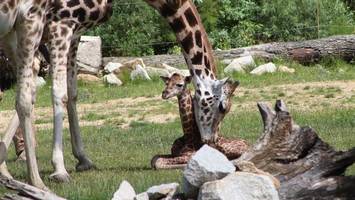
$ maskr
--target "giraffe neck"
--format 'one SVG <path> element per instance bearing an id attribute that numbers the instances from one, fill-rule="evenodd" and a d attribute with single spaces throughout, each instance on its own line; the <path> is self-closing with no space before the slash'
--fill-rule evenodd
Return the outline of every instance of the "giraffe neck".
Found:
<path id="1" fill-rule="evenodd" d="M 196 124 L 195 120 L 193 104 L 193 101 L 191 93 L 189 89 L 185 89 L 183 93 L 177 96 L 178 99 L 179 111 L 182 127 L 184 135 L 187 138 L 194 138 L 197 134 L 199 137 L 199 131 Z"/>
<path id="2" fill-rule="evenodd" d="M 191 75 L 197 75 L 200 79 L 207 80 L 216 80 L 216 71 L 215 64 L 212 52 L 212 48 L 208 40 L 206 32 L 202 24 L 201 19 L 194 4 L 189 0 L 176 0 L 172 1 L 162 0 L 144 0 L 149 4 L 159 11 L 163 17 L 167 20 L 175 33 L 178 41 L 181 45 L 183 50 L 183 54 L 188 65 Z M 194 80 L 195 85 L 197 82 L 194 76 L 195 82 Z M 169 2 L 175 2 L 173 3 L 167 3 Z"/>

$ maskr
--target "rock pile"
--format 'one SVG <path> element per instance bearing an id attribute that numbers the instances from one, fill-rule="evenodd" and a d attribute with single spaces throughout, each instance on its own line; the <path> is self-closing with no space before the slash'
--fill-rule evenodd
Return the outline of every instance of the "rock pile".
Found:
<path id="1" fill-rule="evenodd" d="M 261 75 L 267 73 L 274 73 L 278 71 L 284 73 L 295 73 L 295 69 L 287 67 L 288 66 L 281 66 L 277 67 L 274 63 L 270 62 L 269 63 L 258 66 L 256 66 L 256 64 L 252 56 L 243 56 L 245 57 L 240 57 L 233 60 L 229 63 L 227 67 L 225 67 L 224 71 L 226 74 L 241 73 L 247 73 L 245 72 L 249 70 L 247 69 L 251 69 L 250 74 L 257 75 Z"/>
<path id="2" fill-rule="evenodd" d="M 222 153 L 211 147 L 205 145 L 193 156 L 187 165 L 183 173 L 181 192 L 178 189 L 180 184 L 174 183 L 150 187 L 147 191 L 140 194 L 136 194 L 132 186 L 126 181 L 122 182 L 119 188 L 115 194 L 112 200 L 156 200 L 160 199 L 171 200 L 185 199 L 212 200 L 232 200 L 236 199 L 247 200 L 279 200 L 278 189 L 280 185 L 279 181 L 271 175 L 256 168 L 253 163 L 244 161 L 239 161 L 234 164 L 227 159 Z M 240 171 L 236 172 L 237 167 Z"/>

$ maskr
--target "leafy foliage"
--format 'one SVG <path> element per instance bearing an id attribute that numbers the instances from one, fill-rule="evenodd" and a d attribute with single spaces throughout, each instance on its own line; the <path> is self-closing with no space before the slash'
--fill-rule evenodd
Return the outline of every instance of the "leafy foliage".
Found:
<path id="1" fill-rule="evenodd" d="M 309 39 L 328 36 L 338 34 L 351 34 L 355 33 L 355 20 L 354 7 L 353 0 L 301 0 L 295 1 L 273 0 L 194 0 L 201 15 L 202 20 L 210 38 L 212 44 L 214 48 L 226 49 L 273 41 L 285 41 Z M 92 34 L 99 35 L 103 38 L 104 55 L 108 56 L 112 55 L 117 56 L 138 56 L 173 52 L 176 53 L 177 48 L 174 35 L 165 21 L 152 9 L 142 1 L 132 1 L 118 0 L 114 2 L 114 14 L 109 22 L 96 28 L 88 33 Z"/>

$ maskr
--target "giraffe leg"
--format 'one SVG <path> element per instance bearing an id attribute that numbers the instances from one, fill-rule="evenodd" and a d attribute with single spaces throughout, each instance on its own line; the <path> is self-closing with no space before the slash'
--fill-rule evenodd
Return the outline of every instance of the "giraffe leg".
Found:
<path id="1" fill-rule="evenodd" d="M 52 164 L 54 168 L 54 172 L 50 176 L 51 179 L 61 182 L 67 182 L 71 179 L 65 167 L 64 163 L 63 148 L 63 119 L 65 110 L 65 105 L 67 102 L 67 67 L 68 57 L 70 42 L 72 35 L 72 31 L 65 25 L 61 23 L 57 22 L 52 22 L 49 24 L 50 40 L 49 46 L 50 51 L 52 72 L 52 97 L 54 117 L 53 149 L 52 150 Z"/>
<path id="2" fill-rule="evenodd" d="M 94 167 L 92 162 L 86 155 L 84 151 L 83 143 L 81 137 L 79 123 L 76 106 L 77 100 L 77 78 L 76 55 L 77 49 L 79 42 L 79 37 L 72 40 L 72 42 L 68 59 L 68 63 L 69 65 L 67 73 L 68 95 L 68 102 L 67 106 L 69 121 L 71 138 L 72 150 L 74 156 L 80 162 L 76 166 L 76 171 L 81 171 L 88 170 Z"/>
<path id="3" fill-rule="evenodd" d="M 187 163 L 191 157 L 192 155 L 193 154 L 189 154 L 185 155 L 178 156 L 166 155 L 157 155 L 152 158 L 151 162 L 151 166 L 152 168 L 157 170 L 164 169 L 182 169 L 186 167 Z"/>
<path id="4" fill-rule="evenodd" d="M 237 139 L 227 139 L 221 136 L 219 136 L 216 143 L 215 144 L 215 148 L 223 153 L 229 160 L 233 160 L 239 158 L 248 148 L 247 142 L 245 140 Z"/>
<path id="5" fill-rule="evenodd" d="M 7 34 L 8 35 L 4 37 L 3 42 L 3 47 L 5 54 L 9 60 L 9 65 L 13 67 L 14 68 L 16 68 L 16 62 L 17 40 L 17 36 L 15 31 L 11 31 L 11 32 Z M 5 135 L 2 139 L 5 145 L 6 149 L 6 151 L 9 147 L 11 142 L 14 137 L 16 131 L 20 124 L 17 113 L 15 113 L 9 125 L 6 130 Z M 6 177 L 11 178 L 13 177 L 10 174 L 7 169 L 6 162 L 3 162 L 0 166 L 0 174 Z"/>
<path id="6" fill-rule="evenodd" d="M 39 188 L 46 188 L 39 174 L 33 139 L 34 135 L 32 127 L 33 119 L 32 121 L 33 113 L 33 92 L 35 89 L 35 84 L 33 80 L 33 63 L 35 51 L 38 47 L 41 37 L 44 24 L 43 12 L 40 8 L 45 2 L 38 1 L 33 7 L 38 9 L 30 13 L 24 14 L 19 20 L 16 25 L 18 46 L 17 51 L 17 84 L 16 109 L 20 122 L 20 126 L 24 132 L 25 148 L 29 182 L 33 185 Z"/>

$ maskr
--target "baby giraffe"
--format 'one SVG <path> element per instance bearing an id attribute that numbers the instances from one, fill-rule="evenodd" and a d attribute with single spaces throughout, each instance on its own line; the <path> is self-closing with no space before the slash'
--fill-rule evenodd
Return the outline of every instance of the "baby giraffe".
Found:
<path id="1" fill-rule="evenodd" d="M 193 102 L 193 97 L 187 86 L 191 81 L 191 76 L 186 77 L 177 73 L 175 73 L 169 77 L 161 77 L 164 82 L 167 85 L 162 94 L 162 99 L 168 99 L 177 96 L 178 100 L 179 110 L 182 127 L 184 135 L 176 140 L 175 141 L 171 149 L 171 155 L 158 155 L 154 156 L 151 163 L 153 168 L 158 169 L 170 169 L 183 168 L 187 163 L 192 155 L 203 145 L 198 127 L 196 123 Z M 248 146 L 244 140 L 228 139 L 218 136 L 214 143 L 209 145 L 217 149 L 226 155 L 230 159 L 237 159 L 241 154 L 247 150 Z M 220 105 L 220 109 L 224 111 L 222 113 L 219 117 L 221 121 L 230 110 L 231 104 L 231 98 L 235 90 L 238 86 L 240 82 L 227 81 L 223 88 L 222 98 L 226 99 L 226 105 Z"/>

